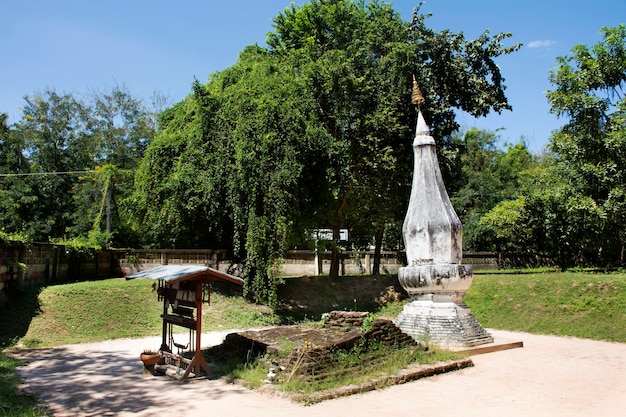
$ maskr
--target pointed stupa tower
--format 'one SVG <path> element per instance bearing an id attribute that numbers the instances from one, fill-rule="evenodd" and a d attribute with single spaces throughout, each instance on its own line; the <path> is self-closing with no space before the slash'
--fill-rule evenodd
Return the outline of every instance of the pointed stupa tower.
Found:
<path id="1" fill-rule="evenodd" d="M 415 137 L 413 142 L 414 158 L 413 180 L 409 204 L 403 227 L 403 233 L 408 265 L 399 269 L 399 282 L 410 295 L 411 300 L 397 318 L 396 323 L 401 330 L 419 341 L 427 340 L 432 343 L 451 347 L 472 346 L 494 342 L 492 338 L 477 321 L 463 302 L 463 298 L 471 283 L 473 277 L 471 265 L 462 265 L 462 225 L 451 204 L 442 178 L 437 158 L 435 141 L 421 112 L 419 111 Z M 413 103 L 420 105 L 424 100 L 414 79 Z"/>

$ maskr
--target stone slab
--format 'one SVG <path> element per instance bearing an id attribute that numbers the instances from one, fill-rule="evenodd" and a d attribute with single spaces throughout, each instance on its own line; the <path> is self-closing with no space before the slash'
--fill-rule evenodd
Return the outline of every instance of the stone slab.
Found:
<path id="1" fill-rule="evenodd" d="M 453 348 L 450 350 L 466 353 L 471 356 L 479 355 L 484 354 L 502 351 L 511 349 L 522 348 L 524 347 L 524 343 L 520 340 L 510 339 L 504 339 L 500 337 L 495 337 L 493 342 L 491 343 L 475 346 L 467 348 Z"/>

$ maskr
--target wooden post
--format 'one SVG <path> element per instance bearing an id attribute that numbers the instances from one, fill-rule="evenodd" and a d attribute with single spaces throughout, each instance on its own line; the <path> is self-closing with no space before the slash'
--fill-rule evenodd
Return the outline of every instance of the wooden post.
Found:
<path id="1" fill-rule="evenodd" d="M 202 355 L 201 348 L 202 318 L 203 288 L 203 284 L 202 280 L 198 280 L 196 284 L 195 296 L 196 302 L 196 333 L 195 337 L 196 349 L 192 361 L 182 378 L 182 380 L 186 379 L 192 370 L 196 376 L 200 376 L 203 369 L 208 376 L 210 374 L 208 365 Z"/>
<path id="2" fill-rule="evenodd" d="M 170 351 L 170 349 L 167 343 L 167 327 L 168 325 L 165 319 L 165 315 L 167 314 L 168 304 L 168 300 L 166 296 L 164 294 L 163 299 L 162 330 L 162 344 L 160 348 L 161 351 Z M 163 288 L 165 289 L 165 284 Z"/>

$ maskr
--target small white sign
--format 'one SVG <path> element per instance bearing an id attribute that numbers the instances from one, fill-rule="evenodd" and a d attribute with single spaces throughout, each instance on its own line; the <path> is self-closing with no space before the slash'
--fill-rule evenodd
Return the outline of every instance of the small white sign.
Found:
<path id="1" fill-rule="evenodd" d="M 316 240 L 333 241 L 333 234 L 332 229 L 325 228 L 323 229 L 313 229 L 311 235 L 312 239 Z M 339 238 L 340 241 L 348 241 L 348 229 L 340 229 Z"/>

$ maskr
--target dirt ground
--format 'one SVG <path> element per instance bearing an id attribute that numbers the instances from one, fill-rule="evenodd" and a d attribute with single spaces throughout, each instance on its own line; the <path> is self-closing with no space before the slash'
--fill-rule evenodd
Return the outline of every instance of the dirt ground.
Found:
<path id="1" fill-rule="evenodd" d="M 354 416 L 400 416 L 417 415 L 421 417 L 455 415 L 488 417 L 545 416 L 557 417 L 623 415 L 626 405 L 626 344 L 601 342 L 581 339 L 534 335 L 489 329 L 497 342 L 523 341 L 524 347 L 473 356 L 474 367 L 376 391 L 327 401 L 310 406 L 304 406 L 279 397 L 263 394 L 217 380 L 200 380 L 182 384 L 164 377 L 154 377 L 145 373 L 139 355 L 144 349 L 158 347 L 160 338 L 120 340 L 20 352 L 29 364 L 19 370 L 27 390 L 36 394 L 56 416 L 203 416 L 207 415 L 272 417 L 291 416 L 349 417 Z M 219 344 L 228 332 L 203 334 L 203 346 Z"/>

